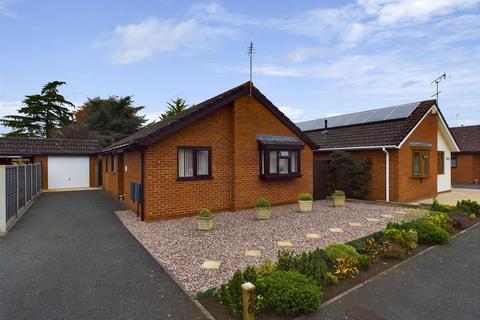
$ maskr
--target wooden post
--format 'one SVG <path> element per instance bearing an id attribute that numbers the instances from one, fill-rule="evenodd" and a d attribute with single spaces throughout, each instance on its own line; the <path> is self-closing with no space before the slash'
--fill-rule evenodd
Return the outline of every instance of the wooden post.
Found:
<path id="1" fill-rule="evenodd" d="M 243 320 L 254 320 L 255 318 L 255 309 L 254 305 L 255 291 L 255 287 L 252 283 L 248 282 L 245 283 L 241 285 L 242 290 L 243 302 Z"/>

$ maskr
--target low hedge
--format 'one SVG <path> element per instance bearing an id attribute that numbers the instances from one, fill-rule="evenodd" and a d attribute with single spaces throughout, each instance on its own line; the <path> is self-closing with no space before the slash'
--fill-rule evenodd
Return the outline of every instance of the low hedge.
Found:
<path id="1" fill-rule="evenodd" d="M 326 255 L 324 251 L 318 248 L 315 250 L 305 252 L 298 254 L 288 251 L 279 251 L 278 255 L 277 270 L 284 271 L 295 271 L 306 276 L 308 276 L 313 279 L 318 286 L 323 289 L 325 286 L 327 281 L 326 277 L 327 269 L 327 265 L 324 259 Z"/>
<path id="2" fill-rule="evenodd" d="M 354 247 L 346 244 L 340 243 L 335 243 L 328 245 L 325 249 L 325 251 L 328 256 L 328 257 L 333 264 L 335 264 L 339 258 L 344 257 L 346 257 L 355 261 L 358 263 L 360 258 L 360 255 Z"/>
<path id="3" fill-rule="evenodd" d="M 392 228 L 405 230 L 409 230 L 411 229 L 416 231 L 418 236 L 418 243 L 423 244 L 444 244 L 448 243 L 450 236 L 448 232 L 442 228 L 428 221 L 422 219 L 415 221 L 400 223 L 389 223 L 386 228 Z"/>

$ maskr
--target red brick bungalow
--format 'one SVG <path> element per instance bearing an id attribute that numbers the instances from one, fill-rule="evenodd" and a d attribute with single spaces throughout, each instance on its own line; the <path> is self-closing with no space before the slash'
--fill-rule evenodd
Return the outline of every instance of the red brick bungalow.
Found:
<path id="1" fill-rule="evenodd" d="M 373 163 L 372 174 L 371 191 L 368 196 L 368 200 L 381 200 L 399 202 L 413 202 L 420 199 L 434 197 L 439 192 L 449 191 L 451 187 L 450 170 L 450 151 L 458 151 L 458 147 L 450 132 L 446 122 L 434 100 L 429 100 L 402 105 L 372 110 L 323 119 L 307 121 L 297 124 L 309 138 L 313 140 L 319 147 L 314 153 L 314 194 L 316 198 L 326 197 L 326 180 L 321 178 L 328 172 L 328 161 L 333 150 L 345 150 L 360 158 L 371 158 Z M 327 129 L 325 132 L 325 120 L 327 120 Z"/>
<path id="2" fill-rule="evenodd" d="M 62 189 L 95 187 L 101 184 L 101 178 L 98 163 L 97 153 L 101 150 L 100 144 L 95 140 L 48 139 L 20 138 L 0 138 L 0 165 L 9 165 L 13 163 L 41 163 L 42 173 L 42 189 Z"/>
<path id="3" fill-rule="evenodd" d="M 103 166 L 104 188 L 117 196 L 124 195 L 125 205 L 145 220 L 173 218 L 197 214 L 201 208 L 208 208 L 215 211 L 244 209 L 253 207 L 257 198 L 266 197 L 275 205 L 295 202 L 300 192 L 312 192 L 313 142 L 257 89 L 253 85 L 250 96 L 250 83 L 247 82 L 190 108 L 172 117 L 149 125 L 130 136 L 108 147 L 103 150 Z"/>
<path id="4" fill-rule="evenodd" d="M 451 166 L 452 168 L 452 183 L 457 184 L 465 184 L 480 183 L 480 125 L 476 125 L 474 126 L 466 126 L 451 128 L 452 133 L 456 140 L 460 148 L 460 152 L 453 153 Z"/>

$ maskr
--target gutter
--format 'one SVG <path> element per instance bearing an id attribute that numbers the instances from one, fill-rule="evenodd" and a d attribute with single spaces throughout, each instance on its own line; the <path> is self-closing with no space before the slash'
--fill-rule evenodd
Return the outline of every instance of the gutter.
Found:
<path id="1" fill-rule="evenodd" d="M 390 183 L 389 170 L 389 162 L 390 158 L 388 150 L 384 147 L 383 146 L 382 150 L 385 154 L 385 173 L 386 179 L 385 184 L 386 182 L 385 193 L 385 201 L 388 202 L 389 202 Z"/>
<path id="2" fill-rule="evenodd" d="M 382 149 L 382 150 L 387 148 L 392 149 L 392 148 L 399 149 L 399 146 L 395 145 L 387 145 L 385 146 L 372 146 L 352 147 L 347 147 L 331 148 L 317 149 L 313 151 L 316 152 L 333 151 L 338 150 L 367 150 Z"/>

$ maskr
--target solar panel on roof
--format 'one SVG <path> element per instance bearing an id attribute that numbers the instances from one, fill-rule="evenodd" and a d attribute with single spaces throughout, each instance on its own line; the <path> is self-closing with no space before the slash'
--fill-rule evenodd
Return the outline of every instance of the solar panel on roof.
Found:
<path id="1" fill-rule="evenodd" d="M 297 126 L 303 131 L 319 130 L 325 128 L 325 120 L 328 120 L 328 127 L 331 128 L 366 123 L 399 119 L 403 119 L 409 117 L 413 111 L 417 108 L 420 102 L 415 102 L 406 104 L 383 108 L 336 116 L 297 123 Z"/>

